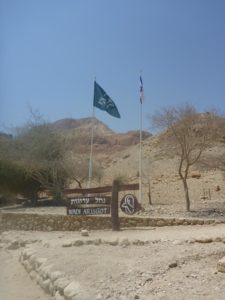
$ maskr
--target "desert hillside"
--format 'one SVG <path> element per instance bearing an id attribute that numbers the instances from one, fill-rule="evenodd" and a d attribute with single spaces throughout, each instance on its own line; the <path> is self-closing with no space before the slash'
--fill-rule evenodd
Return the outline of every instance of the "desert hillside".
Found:
<path id="1" fill-rule="evenodd" d="M 98 186 L 112 183 L 113 179 L 118 178 L 127 183 L 135 183 L 139 182 L 139 131 L 130 131 L 126 133 L 116 133 L 98 119 L 85 118 L 77 120 L 71 119 L 62 119 L 48 125 L 61 136 L 65 142 L 66 149 L 68 150 L 68 162 L 77 157 L 82 158 L 82 162 L 83 174 L 88 174 L 88 170 L 90 151 L 91 132 L 93 129 L 93 168 L 101 170 L 101 175 L 97 179 L 93 179 L 91 186 Z M 154 135 L 149 132 L 143 132 L 142 162 L 143 178 L 143 195 L 142 204 L 146 209 L 150 208 L 149 203 L 150 197 L 153 204 L 161 205 L 161 214 L 164 209 L 170 210 L 170 204 L 176 204 L 176 208 L 181 209 L 185 209 L 185 203 L 183 186 L 178 173 L 178 166 L 180 157 L 174 144 L 170 139 L 171 134 L 168 130 Z M 225 194 L 224 183 L 224 170 L 217 167 L 217 162 L 224 161 L 225 153 L 225 119 L 218 116 L 211 125 L 213 128 L 213 134 L 199 162 L 190 167 L 188 182 L 192 208 L 203 208 L 207 205 L 213 208 L 218 207 L 217 202 L 219 201 L 219 206 L 224 205 Z M 206 116 L 203 114 L 199 114 L 199 121 L 195 130 L 201 136 L 201 128 Z M 2 134 L 2 141 L 6 142 L 13 137 Z M 74 181 L 70 187 L 77 187 L 78 183 Z M 83 179 L 82 186 L 87 186 L 87 183 Z M 133 192 L 139 197 L 138 192 Z M 202 163 L 206 161 L 207 165 Z"/>
<path id="2" fill-rule="evenodd" d="M 183 187 L 178 174 L 178 169 L 179 157 L 173 144 L 169 142 L 168 137 L 170 133 L 164 132 L 154 135 L 145 131 L 143 134 L 143 199 L 143 204 L 148 208 L 149 192 L 151 193 L 152 202 L 157 204 L 176 203 L 182 207 L 184 206 L 184 198 Z M 93 157 L 98 163 L 104 171 L 103 176 L 100 183 L 93 182 L 93 185 L 102 184 L 110 184 L 115 177 L 121 178 L 127 182 L 138 182 L 139 158 L 139 131 L 134 131 L 123 133 L 115 133 L 99 120 L 94 119 L 94 134 Z M 221 200 L 222 202 L 225 196 L 224 183 L 224 176 L 222 171 L 212 166 L 205 168 L 199 163 L 192 167 L 189 173 L 188 183 L 190 190 L 190 196 L 194 206 L 204 207 L 204 203 L 209 202 L 213 205 L 213 201 Z M 60 120 L 52 124 L 53 128 L 61 133 L 70 144 L 73 152 L 88 157 L 90 149 L 90 138 L 92 123 L 91 118 L 87 118 L 79 120 Z M 225 154 L 224 135 L 225 137 L 225 120 L 222 118 L 217 118 L 215 125 L 215 133 L 202 158 L 210 161 Z M 200 115 L 199 129 L 201 126 L 201 120 L 204 119 L 204 115 Z M 194 173 L 197 172 L 200 175 L 195 178 Z"/>

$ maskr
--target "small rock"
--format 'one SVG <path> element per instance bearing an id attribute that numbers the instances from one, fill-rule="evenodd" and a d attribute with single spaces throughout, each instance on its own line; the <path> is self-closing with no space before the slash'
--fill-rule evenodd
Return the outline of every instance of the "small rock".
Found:
<path id="1" fill-rule="evenodd" d="M 143 284 L 144 285 L 148 282 L 152 282 L 154 280 L 150 277 L 148 278 L 147 278 Z"/>
<path id="2" fill-rule="evenodd" d="M 49 291 L 49 286 L 51 282 L 50 279 L 46 279 L 46 280 L 42 282 L 42 286 L 41 286 L 47 294 Z"/>
<path id="3" fill-rule="evenodd" d="M 199 179 L 201 176 L 202 175 L 198 172 L 193 172 L 191 175 L 192 178 Z"/>
<path id="4" fill-rule="evenodd" d="M 55 290 L 58 291 L 59 291 L 60 294 L 63 294 L 63 291 L 67 285 L 69 285 L 70 282 L 69 281 L 67 278 L 60 278 L 56 280 L 53 284 Z"/>
<path id="5" fill-rule="evenodd" d="M 34 280 L 35 280 L 37 275 L 35 271 L 31 271 L 30 274 L 29 274 L 31 279 Z"/>
<path id="6" fill-rule="evenodd" d="M 53 300 L 64 300 L 64 297 L 60 295 L 61 294 L 57 291 L 55 294 L 55 297 L 54 295 Z"/>
<path id="7" fill-rule="evenodd" d="M 130 245 L 130 241 L 126 238 L 125 238 L 121 240 L 120 245 L 120 246 L 125 247 L 126 247 Z"/>
<path id="8" fill-rule="evenodd" d="M 99 245 L 103 242 L 102 241 L 99 237 L 99 239 L 95 239 L 94 241 L 94 245 L 98 246 Z"/>
<path id="9" fill-rule="evenodd" d="M 215 191 L 220 191 L 221 189 L 219 185 L 217 185 L 215 189 Z"/>
<path id="10" fill-rule="evenodd" d="M 217 268 L 218 272 L 220 272 L 225 273 L 225 256 L 219 260 L 217 264 Z"/>
<path id="11" fill-rule="evenodd" d="M 218 237 L 217 237 L 213 239 L 213 242 L 222 242 L 222 238 Z"/>
<path id="12" fill-rule="evenodd" d="M 53 282 L 59 278 L 63 276 L 63 274 L 59 271 L 52 271 L 54 272 L 50 272 L 49 275 L 50 278 L 52 282 Z"/>
<path id="13" fill-rule="evenodd" d="M 174 268 L 178 266 L 177 262 L 173 262 L 169 264 L 169 268 Z"/>
<path id="14" fill-rule="evenodd" d="M 89 294 L 83 289 L 82 288 L 79 282 L 73 281 L 64 289 L 64 298 L 67 300 L 90 300 L 91 298 Z"/>
<path id="15" fill-rule="evenodd" d="M 179 240 L 174 240 L 173 243 L 175 245 L 182 245 L 183 243 L 183 241 Z"/>
<path id="16" fill-rule="evenodd" d="M 69 299 L 76 295 L 78 292 L 80 288 L 80 286 L 79 282 L 76 282 L 74 281 L 72 282 L 66 286 L 66 288 L 64 290 L 64 295 L 67 300 L 67 298 Z"/>
<path id="17" fill-rule="evenodd" d="M 190 239 L 186 242 L 189 244 L 194 244 L 195 243 L 195 239 Z"/>
<path id="18" fill-rule="evenodd" d="M 134 245 L 143 246 L 144 245 L 144 241 L 142 241 L 137 239 L 133 241 L 132 244 Z"/>
<path id="19" fill-rule="evenodd" d="M 7 248 L 7 249 L 11 250 L 15 250 L 21 247 L 19 242 L 17 241 L 15 241 L 11 243 Z"/>
<path id="20" fill-rule="evenodd" d="M 47 262 L 47 258 L 37 258 L 35 262 L 35 268 L 38 269 L 39 267 Z"/>
<path id="21" fill-rule="evenodd" d="M 86 236 L 84 237 L 89 236 L 89 231 L 85 229 L 84 229 L 82 230 L 81 231 L 81 236 Z"/>
<path id="22" fill-rule="evenodd" d="M 199 238 L 195 240 L 196 242 L 201 243 L 211 243 L 213 241 L 212 238 Z"/>
<path id="23" fill-rule="evenodd" d="M 135 299 L 140 299 L 139 295 L 135 295 L 134 298 Z"/>
<path id="24" fill-rule="evenodd" d="M 75 241 L 74 241 L 73 245 L 79 247 L 83 245 L 85 243 L 81 240 L 77 240 Z"/>
<path id="25" fill-rule="evenodd" d="M 67 241 L 63 243 L 62 246 L 63 247 L 72 247 L 73 243 L 72 241 Z"/>
<path id="26" fill-rule="evenodd" d="M 106 242 L 110 245 L 113 246 L 117 246 L 119 241 L 118 240 L 118 239 L 115 240 Z"/>

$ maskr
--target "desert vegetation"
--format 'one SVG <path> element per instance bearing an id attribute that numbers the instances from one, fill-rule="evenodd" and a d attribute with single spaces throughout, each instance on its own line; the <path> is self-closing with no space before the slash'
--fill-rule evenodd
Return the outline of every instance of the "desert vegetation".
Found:
<path id="1" fill-rule="evenodd" d="M 128 183 L 136 183 L 138 179 L 138 156 L 139 147 L 138 132 L 115 133 L 97 119 L 92 123 L 90 118 L 79 120 L 66 119 L 51 123 L 45 121 L 39 116 L 33 115 L 30 121 L 24 126 L 16 130 L 13 135 L 0 134 L 0 193 L 2 198 L 9 199 L 13 196 L 20 195 L 35 205 L 43 190 L 52 193 L 55 204 L 60 204 L 64 196 L 63 191 L 65 187 L 87 187 L 90 150 L 90 134 L 93 123 L 95 135 L 93 149 L 93 173 L 92 186 L 111 184 L 113 180 L 118 177 Z M 190 179 L 195 171 L 218 170 L 223 174 L 225 169 L 224 156 L 224 143 L 225 121 L 223 117 L 214 112 L 198 113 L 195 107 L 189 104 L 178 107 L 167 107 L 154 114 L 150 121 L 161 131 L 153 135 L 146 132 L 143 136 L 143 172 L 144 206 L 150 206 L 163 201 L 169 204 L 174 198 L 179 198 L 180 203 L 185 200 L 185 207 L 187 211 L 191 211 L 191 206 L 194 187 Z M 179 190 L 180 182 L 182 185 L 183 193 Z"/>

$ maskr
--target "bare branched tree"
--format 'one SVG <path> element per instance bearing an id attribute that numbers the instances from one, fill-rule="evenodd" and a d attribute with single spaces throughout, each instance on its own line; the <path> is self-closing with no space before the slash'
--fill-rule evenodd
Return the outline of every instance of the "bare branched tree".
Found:
<path id="1" fill-rule="evenodd" d="M 167 129 L 167 138 L 171 140 L 175 146 L 179 157 L 178 173 L 182 181 L 184 189 L 185 194 L 186 206 L 186 210 L 190 212 L 190 202 L 189 191 L 187 182 L 187 178 L 189 173 L 190 167 L 194 165 L 200 158 L 203 152 L 209 144 L 211 133 L 212 135 L 211 127 L 213 119 L 213 114 L 207 113 L 203 114 L 199 114 L 192 105 L 187 104 L 178 108 L 176 107 L 165 108 L 161 111 L 155 114 L 152 119 L 153 124 L 158 128 L 162 128 Z"/>

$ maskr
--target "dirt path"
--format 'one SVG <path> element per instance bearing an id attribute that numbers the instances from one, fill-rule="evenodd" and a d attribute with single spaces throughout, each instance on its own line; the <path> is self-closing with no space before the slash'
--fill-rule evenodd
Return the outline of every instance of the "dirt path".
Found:
<path id="1" fill-rule="evenodd" d="M 0 249 L 0 264 L 1 268 L 0 275 L 0 299 L 5 300 L 46 300 L 50 298 L 42 291 L 40 287 L 33 283 L 27 273 L 21 264 L 20 264 L 18 259 L 20 251 L 18 250 L 11 250 Z"/>
<path id="2" fill-rule="evenodd" d="M 1 237 L 0 262 L 1 266 L 0 281 L 0 299 L 9 300 L 31 300 L 36 299 L 45 300 L 50 298 L 30 279 L 24 269 L 18 261 L 19 253 L 25 248 L 21 245 L 34 249 L 36 257 L 46 258 L 48 264 L 52 265 L 52 269 L 62 272 L 71 280 L 78 281 L 84 289 L 90 292 L 93 300 L 131 300 L 135 299 L 146 300 L 156 300 L 160 299 L 169 300 L 191 299 L 202 300 L 224 299 L 224 286 L 225 274 L 217 271 L 217 261 L 225 255 L 225 223 L 216 225 L 190 226 L 132 229 L 116 232 L 104 230 L 100 231 L 91 231 L 88 237 L 81 236 L 80 232 L 40 232 L 16 231 L 2 232 Z M 8 250 L 15 241 L 19 242 L 21 246 L 14 250 Z"/>

